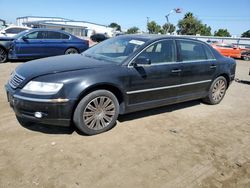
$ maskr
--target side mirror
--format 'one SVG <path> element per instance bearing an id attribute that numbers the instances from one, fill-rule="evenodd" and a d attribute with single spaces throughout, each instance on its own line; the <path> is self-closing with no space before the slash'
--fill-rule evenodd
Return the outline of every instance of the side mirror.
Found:
<path id="1" fill-rule="evenodd" d="M 28 37 L 26 36 L 22 36 L 22 38 L 24 41 L 28 39 Z"/>
<path id="2" fill-rule="evenodd" d="M 134 61 L 134 65 L 138 67 L 139 66 L 147 66 L 151 65 L 151 60 L 149 58 L 143 57 L 139 57 L 135 59 L 137 60 Z"/>
<path id="3" fill-rule="evenodd" d="M 0 33 L 5 35 L 6 33 L 6 31 L 0 31 L 2 32 Z"/>

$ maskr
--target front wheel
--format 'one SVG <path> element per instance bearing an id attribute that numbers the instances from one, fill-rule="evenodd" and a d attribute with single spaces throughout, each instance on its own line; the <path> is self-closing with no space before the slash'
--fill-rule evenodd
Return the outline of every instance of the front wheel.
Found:
<path id="1" fill-rule="evenodd" d="M 219 104 L 221 102 L 225 95 L 227 87 L 227 80 L 222 76 L 218 76 L 213 82 L 210 87 L 208 96 L 207 97 L 203 99 L 203 101 L 209 104 L 216 105 L 214 104 Z"/>
<path id="2" fill-rule="evenodd" d="M 77 128 L 83 133 L 89 135 L 93 135 L 101 133 L 109 130 L 115 125 L 119 112 L 119 104 L 117 99 L 114 94 L 109 91 L 105 90 L 97 90 L 87 95 L 80 101 L 75 110 L 73 120 Z"/>
<path id="3" fill-rule="evenodd" d="M 5 63 L 7 60 L 7 55 L 8 55 L 6 51 L 7 50 L 5 50 L 2 48 L 0 48 L 0 63 Z"/>

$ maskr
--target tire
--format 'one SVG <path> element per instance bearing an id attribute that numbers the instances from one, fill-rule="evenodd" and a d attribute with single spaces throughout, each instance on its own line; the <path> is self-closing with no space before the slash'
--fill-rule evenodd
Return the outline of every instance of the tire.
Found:
<path id="1" fill-rule="evenodd" d="M 7 61 L 8 55 L 7 51 L 3 48 L 0 47 L 0 63 L 5 63 Z"/>
<path id="2" fill-rule="evenodd" d="M 91 93 L 90 93 L 83 98 L 78 104 L 74 113 L 73 120 L 76 127 L 83 133 L 87 135 L 93 135 L 101 133 L 109 130 L 115 126 L 116 122 L 119 112 L 119 104 L 117 99 L 115 95 L 109 91 L 105 90 L 97 90 Z"/>
<path id="3" fill-rule="evenodd" d="M 65 51 L 65 55 L 74 54 L 78 54 L 79 53 L 77 49 L 73 48 L 69 48 Z"/>
<path id="4" fill-rule="evenodd" d="M 24 118 L 17 116 L 16 117 L 16 118 L 21 125 L 25 127 L 30 125 L 33 123 Z"/>
<path id="5" fill-rule="evenodd" d="M 227 87 L 227 80 L 222 76 L 218 76 L 213 82 L 210 87 L 208 96 L 202 100 L 204 101 L 204 102 L 212 105 L 219 104 L 222 100 L 224 97 L 226 93 Z"/>
<path id="6" fill-rule="evenodd" d="M 246 56 L 243 56 L 243 60 L 248 61 L 250 60 L 250 57 Z"/>

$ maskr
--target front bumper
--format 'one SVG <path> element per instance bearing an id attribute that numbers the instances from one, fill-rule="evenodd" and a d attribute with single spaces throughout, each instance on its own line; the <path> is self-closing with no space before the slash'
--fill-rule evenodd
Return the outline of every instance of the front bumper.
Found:
<path id="1" fill-rule="evenodd" d="M 10 105 L 13 109 L 16 115 L 17 116 L 23 118 L 28 121 L 33 122 L 35 122 L 45 124 L 61 126 L 70 126 L 72 114 L 76 100 L 63 99 L 57 98 L 59 99 L 51 99 L 28 97 L 20 95 L 20 93 L 16 94 L 13 91 L 10 87 L 6 86 L 6 89 L 8 101 Z M 35 116 L 36 111 L 43 115 L 40 119 Z"/>

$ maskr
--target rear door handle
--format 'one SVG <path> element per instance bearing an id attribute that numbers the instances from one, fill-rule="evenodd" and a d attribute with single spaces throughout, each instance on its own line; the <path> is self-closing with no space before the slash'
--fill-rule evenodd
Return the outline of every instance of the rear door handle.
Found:
<path id="1" fill-rule="evenodd" d="M 216 65 L 212 65 L 211 64 L 210 69 L 212 69 L 216 68 Z"/>
<path id="2" fill-rule="evenodd" d="M 181 69 L 174 69 L 170 72 L 174 73 L 178 73 L 182 71 Z"/>

